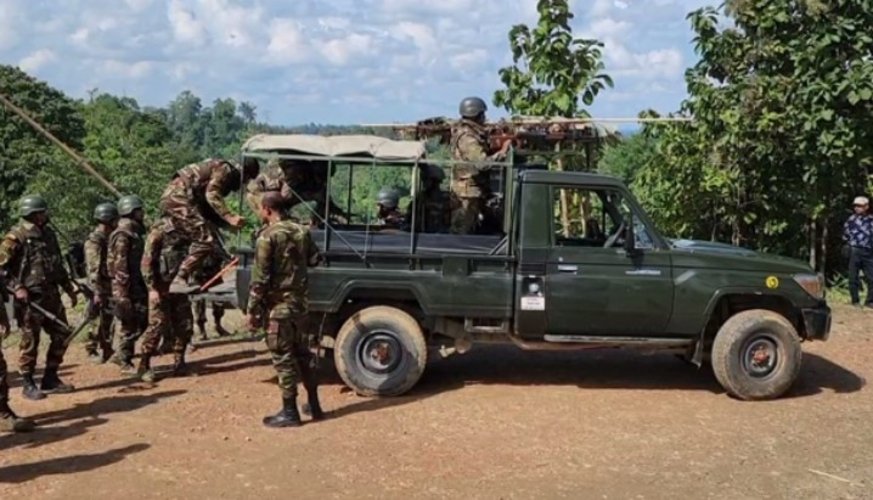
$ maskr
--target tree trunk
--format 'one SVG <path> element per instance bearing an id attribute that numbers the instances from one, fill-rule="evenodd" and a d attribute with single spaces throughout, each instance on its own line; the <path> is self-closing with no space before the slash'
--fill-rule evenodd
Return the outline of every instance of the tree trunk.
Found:
<path id="1" fill-rule="evenodd" d="M 821 253 L 820 266 L 818 270 L 826 275 L 828 262 L 828 248 L 829 226 L 829 222 L 826 218 L 822 223 Z"/>
<path id="2" fill-rule="evenodd" d="M 566 189 L 560 189 L 560 204 L 562 228 L 563 235 L 566 239 L 570 237 L 570 226 L 569 203 L 568 193 Z M 562 172 L 564 169 L 563 159 L 559 156 L 556 161 L 557 169 Z M 555 145 L 555 151 L 560 152 L 561 148 L 560 142 Z"/>
<path id="3" fill-rule="evenodd" d="M 809 226 L 809 238 L 808 242 L 809 246 L 809 266 L 816 270 L 817 264 L 817 247 L 816 242 L 817 224 L 815 219 L 811 219 Z"/>

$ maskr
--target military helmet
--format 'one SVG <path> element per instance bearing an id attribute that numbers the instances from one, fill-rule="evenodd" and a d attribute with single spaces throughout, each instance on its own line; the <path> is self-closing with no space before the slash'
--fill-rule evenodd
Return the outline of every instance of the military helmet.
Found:
<path id="1" fill-rule="evenodd" d="M 459 109 L 460 116 L 472 119 L 487 111 L 487 106 L 484 100 L 478 97 L 466 97 L 460 102 Z"/>
<path id="2" fill-rule="evenodd" d="M 244 157 L 241 170 L 242 170 L 243 182 L 253 179 L 259 175 L 260 169 L 260 165 L 257 158 L 253 157 Z"/>
<path id="3" fill-rule="evenodd" d="M 128 195 L 121 198 L 118 203 L 117 208 L 119 215 L 123 217 L 126 217 L 130 215 L 137 209 L 142 209 L 144 206 L 142 199 L 135 195 Z"/>
<path id="4" fill-rule="evenodd" d="M 429 164 L 425 166 L 423 174 L 426 178 L 434 180 L 441 183 L 445 178 L 445 173 L 443 169 L 436 165 Z"/>
<path id="5" fill-rule="evenodd" d="M 47 203 L 41 195 L 29 195 L 22 198 L 19 202 L 19 213 L 21 217 L 27 217 L 35 213 L 45 212 L 49 209 Z"/>
<path id="6" fill-rule="evenodd" d="M 396 190 L 389 188 L 382 188 L 377 196 L 377 202 L 384 207 L 389 209 L 393 209 L 397 207 L 399 203 L 399 195 Z"/>
<path id="7" fill-rule="evenodd" d="M 94 210 L 93 217 L 96 220 L 103 223 L 108 223 L 118 218 L 119 214 L 117 207 L 114 203 L 101 203 L 96 206 Z"/>

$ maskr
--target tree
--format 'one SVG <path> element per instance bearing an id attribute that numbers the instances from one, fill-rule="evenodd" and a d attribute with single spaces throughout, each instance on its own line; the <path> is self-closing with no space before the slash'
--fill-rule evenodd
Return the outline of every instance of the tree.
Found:
<path id="1" fill-rule="evenodd" d="M 689 93 L 679 112 L 695 117 L 694 124 L 668 127 L 661 133 L 663 163 L 642 173 L 641 194 L 655 205 L 654 213 L 671 218 L 686 235 L 706 234 L 738 244 L 810 258 L 810 264 L 823 270 L 834 257 L 826 251 L 839 242 L 838 228 L 849 199 L 868 186 L 873 152 L 873 39 L 865 29 L 873 23 L 873 5 L 862 0 L 837 0 L 825 3 L 818 0 L 788 1 L 731 0 L 720 10 L 705 8 L 689 14 L 700 61 L 685 74 Z M 680 193 L 686 199 L 680 204 L 668 202 L 664 193 Z"/>
<path id="2" fill-rule="evenodd" d="M 17 200 L 24 194 L 35 175 L 46 168 L 54 167 L 77 176 L 79 172 L 66 157 L 16 115 L 0 104 L 0 226 L 7 227 L 14 221 Z M 45 83 L 37 80 L 15 67 L 0 65 L 0 90 L 7 98 L 27 112 L 53 134 L 72 147 L 80 147 L 85 133 L 84 124 L 76 102 Z"/>

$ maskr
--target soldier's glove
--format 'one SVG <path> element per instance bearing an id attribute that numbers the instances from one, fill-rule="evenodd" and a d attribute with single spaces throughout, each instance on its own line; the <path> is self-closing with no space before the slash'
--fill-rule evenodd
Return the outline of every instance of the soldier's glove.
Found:
<path id="1" fill-rule="evenodd" d="M 114 314 L 117 318 L 121 319 L 125 319 L 129 318 L 132 312 L 132 304 L 129 298 L 118 298 L 115 303 Z"/>

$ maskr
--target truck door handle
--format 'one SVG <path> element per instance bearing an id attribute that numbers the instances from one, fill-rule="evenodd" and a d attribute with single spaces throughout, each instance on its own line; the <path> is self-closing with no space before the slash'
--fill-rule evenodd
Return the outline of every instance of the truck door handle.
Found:
<path id="1" fill-rule="evenodd" d="M 557 268 L 559 272 L 566 273 L 575 273 L 579 270 L 577 265 L 573 265 L 559 264 Z"/>

